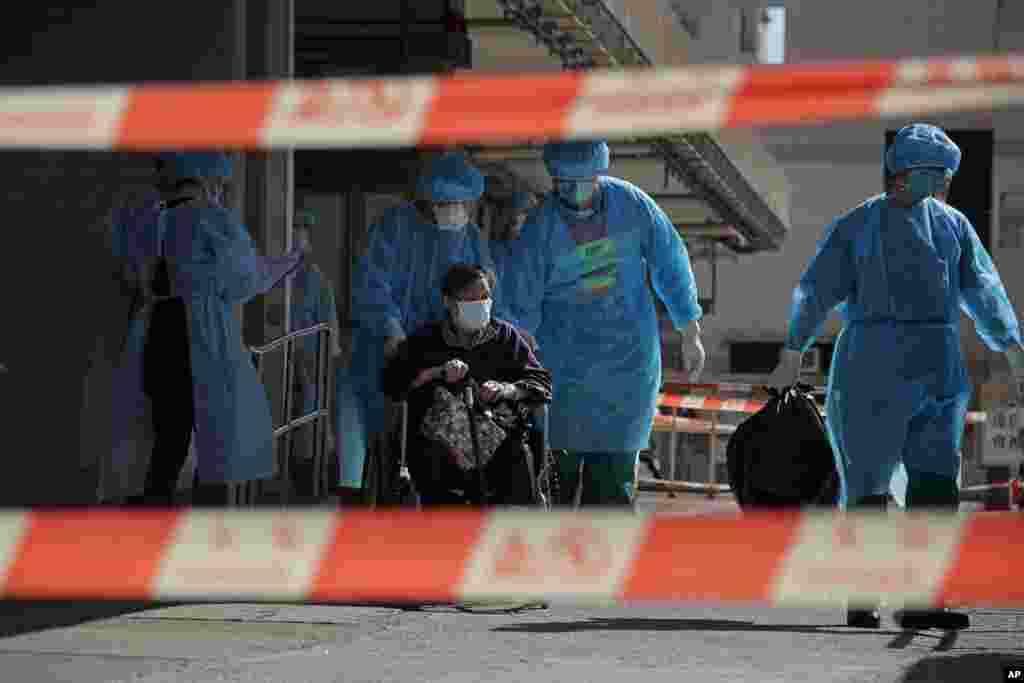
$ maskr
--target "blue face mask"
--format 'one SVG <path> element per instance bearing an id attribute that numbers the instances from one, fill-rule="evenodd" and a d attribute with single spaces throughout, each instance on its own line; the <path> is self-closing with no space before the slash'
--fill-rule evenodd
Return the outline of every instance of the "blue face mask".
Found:
<path id="1" fill-rule="evenodd" d="M 910 203 L 916 203 L 927 197 L 944 192 L 946 184 L 946 172 L 940 169 L 924 168 L 918 168 L 909 170 L 906 177 L 905 192 Z"/>
<path id="2" fill-rule="evenodd" d="M 593 180 L 584 180 L 580 181 L 570 180 L 559 180 L 556 185 L 556 192 L 558 197 L 565 203 L 574 208 L 579 208 L 584 206 L 594 197 L 596 190 Z"/>

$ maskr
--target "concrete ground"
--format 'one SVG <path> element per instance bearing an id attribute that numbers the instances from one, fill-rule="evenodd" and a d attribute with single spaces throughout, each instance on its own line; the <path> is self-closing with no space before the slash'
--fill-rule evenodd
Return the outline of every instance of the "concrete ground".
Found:
<path id="1" fill-rule="evenodd" d="M 888 618 L 876 632 L 848 629 L 841 609 L 791 610 L 701 605 L 587 609 L 563 607 L 517 613 L 464 613 L 447 606 L 412 609 L 376 606 L 246 604 L 158 605 L 112 603 L 0 603 L 0 680 L 22 683 L 66 681 L 75 683 L 185 681 L 401 681 L 457 683 L 483 681 L 533 682 L 590 681 L 709 681 L 877 683 L 985 683 L 1003 680 L 1002 666 L 1024 662 L 1024 610 L 974 610 L 972 628 L 961 633 L 903 632 Z M 735 509 L 727 496 L 711 501 L 699 496 L 660 497 L 644 494 L 642 508 L 691 513 Z"/>

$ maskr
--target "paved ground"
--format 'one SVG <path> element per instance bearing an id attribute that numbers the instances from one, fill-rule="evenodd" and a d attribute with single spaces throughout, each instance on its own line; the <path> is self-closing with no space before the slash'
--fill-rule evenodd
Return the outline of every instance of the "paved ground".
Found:
<path id="1" fill-rule="evenodd" d="M 901 632 L 887 619 L 882 630 L 867 632 L 845 628 L 841 610 L 773 610 L 707 606 L 586 609 L 562 608 L 513 614 L 465 614 L 448 607 L 407 610 L 389 607 L 256 605 L 25 604 L 0 602 L 0 680 L 16 682 L 63 681 L 78 683 L 185 681 L 402 681 L 454 683 L 488 681 L 545 683 L 567 681 L 710 681 L 877 683 L 985 683 L 1003 680 L 1002 665 L 1024 661 L 1024 610 L 973 611 L 973 629 L 957 634 Z M 695 512 L 730 509 L 727 497 L 709 502 L 695 495 L 669 499 L 646 496 L 643 507 Z"/>

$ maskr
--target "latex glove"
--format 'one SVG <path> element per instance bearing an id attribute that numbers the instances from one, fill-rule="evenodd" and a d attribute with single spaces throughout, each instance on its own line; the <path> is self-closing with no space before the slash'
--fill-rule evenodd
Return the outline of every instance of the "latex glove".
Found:
<path id="1" fill-rule="evenodd" d="M 486 403 L 491 403 L 500 400 L 514 400 L 517 393 L 517 388 L 512 384 L 493 381 L 488 381 L 481 386 L 480 393 L 480 399 Z"/>
<path id="2" fill-rule="evenodd" d="M 700 339 L 700 327 L 697 321 L 692 321 L 682 332 L 682 353 L 688 381 L 692 383 L 697 381 L 704 369 L 706 354 Z"/>
<path id="3" fill-rule="evenodd" d="M 468 365 L 462 361 L 457 359 L 453 359 L 442 366 L 444 371 L 444 378 L 447 383 L 453 384 L 462 381 L 468 373 L 469 369 Z"/>
<path id="4" fill-rule="evenodd" d="M 781 352 L 779 362 L 775 369 L 767 381 L 767 386 L 783 389 L 797 384 L 799 378 L 801 367 L 802 352 L 784 348 Z"/>
<path id="5" fill-rule="evenodd" d="M 405 333 L 399 321 L 395 319 L 387 319 L 385 327 L 385 334 L 387 339 L 384 349 L 385 360 L 388 361 L 393 357 L 398 347 L 406 338 Z"/>
<path id="6" fill-rule="evenodd" d="M 407 338 L 403 335 L 394 335 L 389 337 L 385 343 L 384 350 L 384 356 L 386 362 L 393 358 L 402 342 Z"/>
<path id="7" fill-rule="evenodd" d="M 1007 349 L 1006 356 L 1013 380 L 1013 385 L 1010 396 L 1012 401 L 1018 405 L 1022 403 L 1021 386 L 1024 381 L 1024 347 L 1018 346 L 1012 346 Z"/>

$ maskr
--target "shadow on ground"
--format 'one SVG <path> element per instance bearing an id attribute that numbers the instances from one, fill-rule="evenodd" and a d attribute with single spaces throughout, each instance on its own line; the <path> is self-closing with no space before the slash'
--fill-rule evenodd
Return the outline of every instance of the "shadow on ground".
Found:
<path id="1" fill-rule="evenodd" d="M 980 683 L 991 681 L 1005 681 L 1004 668 L 1013 664 L 1024 668 L 1024 656 L 992 653 L 980 653 L 956 656 L 940 656 L 928 657 L 913 664 L 900 679 L 900 683 L 962 683 L 966 681 L 976 681 Z"/>
<path id="2" fill-rule="evenodd" d="M 548 633 L 568 633 L 594 631 L 723 631 L 746 632 L 777 632 L 855 635 L 899 635 L 901 631 L 870 630 L 847 628 L 844 624 L 815 625 L 759 624 L 751 621 L 703 619 L 680 619 L 615 618 L 611 619 L 590 619 L 567 622 L 554 622 L 528 623 L 494 627 L 493 632 Z"/>
<path id="3" fill-rule="evenodd" d="M 905 647 L 913 638 L 925 638 L 936 641 L 936 651 L 943 651 L 951 648 L 956 639 L 956 632 L 944 633 L 937 631 L 918 632 L 895 629 L 860 629 L 847 627 L 843 624 L 808 625 L 804 624 L 761 624 L 745 620 L 621 618 L 600 618 L 563 622 L 534 622 L 494 627 L 492 632 L 521 633 L 569 633 L 593 631 L 711 631 L 803 633 L 808 634 L 866 635 L 873 636 L 886 635 L 895 637 L 888 647 L 893 648 Z M 974 628 L 971 633 L 989 633 Z"/>
<path id="4" fill-rule="evenodd" d="M 75 626 L 91 621 L 114 618 L 132 613 L 171 606 L 167 603 L 135 602 L 47 601 L 0 601 L 0 638 L 8 638 L 24 634 L 53 629 Z"/>

